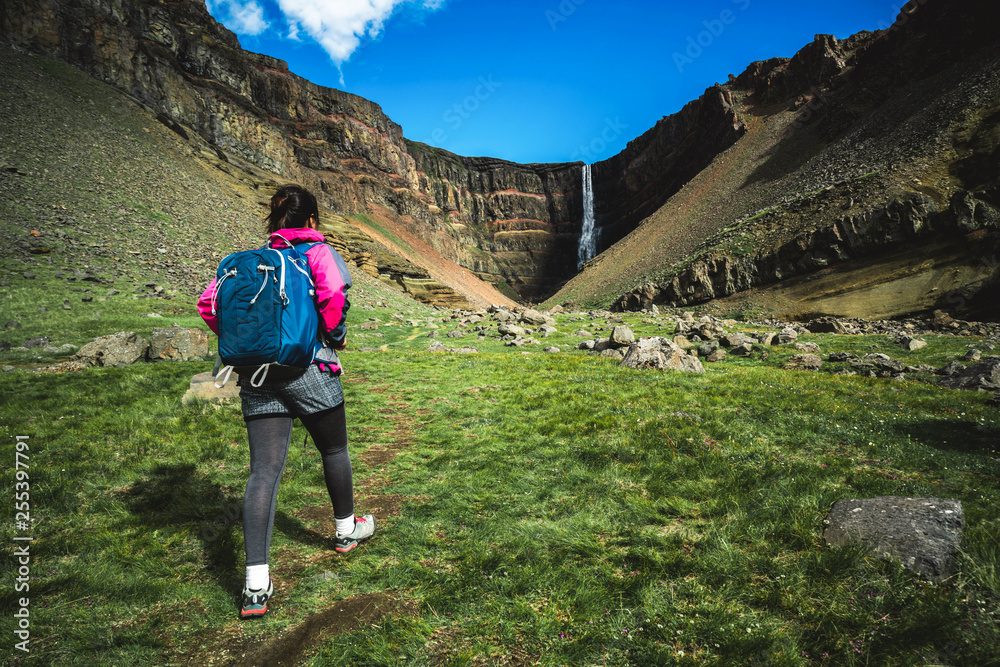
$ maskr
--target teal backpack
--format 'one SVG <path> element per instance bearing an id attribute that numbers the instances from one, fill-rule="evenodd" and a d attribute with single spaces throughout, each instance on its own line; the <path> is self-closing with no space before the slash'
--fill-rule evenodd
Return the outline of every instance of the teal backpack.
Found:
<path id="1" fill-rule="evenodd" d="M 234 369 L 239 375 L 250 376 L 251 386 L 258 387 L 267 379 L 288 379 L 302 374 L 308 369 L 322 343 L 318 335 L 320 323 L 315 300 L 315 286 L 305 253 L 315 243 L 306 243 L 294 246 L 286 240 L 287 248 L 272 248 L 270 239 L 262 248 L 236 252 L 223 259 L 217 270 L 216 287 L 212 302 L 212 314 L 217 316 L 221 369 L 217 375 L 216 386 L 224 386 Z M 220 385 L 218 379 L 224 372 L 225 376 Z"/>

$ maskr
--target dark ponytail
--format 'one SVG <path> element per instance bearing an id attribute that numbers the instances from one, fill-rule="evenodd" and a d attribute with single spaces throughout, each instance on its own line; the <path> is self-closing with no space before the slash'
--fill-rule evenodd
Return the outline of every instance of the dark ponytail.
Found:
<path id="1" fill-rule="evenodd" d="M 291 228 L 306 227 L 310 217 L 315 217 L 318 224 L 319 218 L 317 200 L 310 192 L 297 185 L 289 185 L 281 188 L 274 194 L 270 201 L 270 209 L 265 218 L 267 234 L 271 234 L 283 228 Z"/>

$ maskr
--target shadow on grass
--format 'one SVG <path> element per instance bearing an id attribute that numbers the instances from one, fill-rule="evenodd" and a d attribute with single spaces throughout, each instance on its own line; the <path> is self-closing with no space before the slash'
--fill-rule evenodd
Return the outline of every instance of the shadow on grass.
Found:
<path id="1" fill-rule="evenodd" d="M 912 422 L 895 425 L 896 432 L 903 436 L 908 436 L 913 439 L 940 450 L 964 454 L 996 455 L 1000 450 L 1000 429 L 989 427 L 963 419 L 939 419 Z"/>
<path id="2" fill-rule="evenodd" d="M 201 550 L 208 569 L 222 588 L 237 592 L 241 587 L 243 578 L 242 529 L 242 493 L 235 495 L 228 493 L 219 485 L 198 472 L 193 464 L 169 464 L 158 466 L 123 492 L 123 500 L 133 515 L 149 530 L 187 528 L 201 542 Z M 333 544 L 325 535 L 309 528 L 296 518 L 279 510 L 275 516 L 275 529 L 296 541 L 316 547 L 333 550 Z"/>
<path id="3" fill-rule="evenodd" d="M 242 508 L 242 496 L 236 497 L 226 493 L 218 484 L 201 475 L 193 464 L 171 464 L 158 466 L 122 492 L 122 500 L 143 526 L 151 530 L 188 528 L 199 540 L 208 569 L 225 590 L 235 590 L 242 582 L 242 560 L 237 552 L 238 541 L 237 534 Z"/>

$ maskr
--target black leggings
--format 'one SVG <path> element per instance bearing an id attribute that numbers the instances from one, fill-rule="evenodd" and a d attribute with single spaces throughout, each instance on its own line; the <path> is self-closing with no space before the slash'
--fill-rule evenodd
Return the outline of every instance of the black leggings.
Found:
<path id="1" fill-rule="evenodd" d="M 243 527 L 247 566 L 268 563 L 268 555 L 274 520 L 277 494 L 290 447 L 293 419 L 290 415 L 264 415 L 246 420 L 250 452 L 250 474 L 245 491 L 243 513 Z M 336 518 L 352 517 L 354 512 L 352 467 L 348 447 L 345 408 L 343 403 L 334 408 L 300 417 L 321 455 L 326 485 Z"/>

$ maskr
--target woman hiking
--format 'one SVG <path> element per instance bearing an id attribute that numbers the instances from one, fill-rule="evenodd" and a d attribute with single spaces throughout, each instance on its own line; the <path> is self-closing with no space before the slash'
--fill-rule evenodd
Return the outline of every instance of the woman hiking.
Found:
<path id="1" fill-rule="evenodd" d="M 346 554 L 375 533 L 375 518 L 370 514 L 356 518 L 354 511 L 352 466 L 349 454 L 343 390 L 339 378 L 341 370 L 336 352 L 345 348 L 347 310 L 351 307 L 346 294 L 352 283 L 343 258 L 327 244 L 318 229 L 319 215 L 316 198 L 304 188 L 295 185 L 282 187 L 273 195 L 265 221 L 271 247 L 278 248 L 312 242 L 305 254 L 314 281 L 321 332 L 326 342 L 306 371 L 292 379 L 266 379 L 257 386 L 242 375 L 239 381 L 242 413 L 246 424 L 250 455 L 250 472 L 245 491 L 242 518 L 246 560 L 246 576 L 242 597 L 240 618 L 263 617 L 274 588 L 269 572 L 269 553 L 279 482 L 288 456 L 294 418 L 299 417 L 321 455 L 325 481 L 336 519 L 335 551 Z M 213 280 L 198 301 L 199 312 L 212 331 L 218 334 L 218 319 L 213 308 L 217 280 Z"/>

